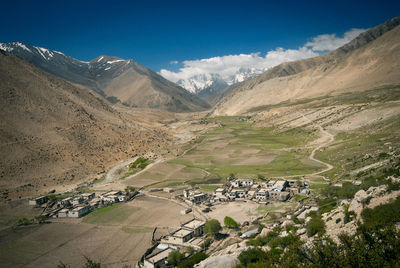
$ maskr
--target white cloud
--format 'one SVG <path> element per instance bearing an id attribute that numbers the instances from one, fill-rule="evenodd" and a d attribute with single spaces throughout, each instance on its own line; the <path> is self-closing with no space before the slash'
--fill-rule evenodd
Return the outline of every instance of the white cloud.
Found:
<path id="1" fill-rule="evenodd" d="M 289 49 L 279 48 L 269 51 L 263 56 L 260 52 L 248 54 L 228 55 L 196 60 L 191 60 L 183 61 L 183 67 L 176 72 L 165 69 L 161 69 L 159 73 L 168 80 L 176 82 L 182 79 L 187 80 L 197 75 L 212 74 L 219 74 L 222 79 L 228 79 L 243 68 L 248 69 L 265 70 L 285 62 L 294 61 L 319 55 L 318 51 L 329 51 L 335 49 L 352 40 L 359 34 L 366 30 L 358 29 L 352 29 L 345 33 L 343 37 L 338 37 L 334 34 L 325 34 L 312 38 L 312 41 L 297 49 Z"/>
<path id="2" fill-rule="evenodd" d="M 354 28 L 344 33 L 343 37 L 337 37 L 336 34 L 329 34 L 317 35 L 319 36 L 313 38 L 312 41 L 305 44 L 305 47 L 310 47 L 312 50 L 317 51 L 330 51 L 340 47 L 349 42 L 355 38 L 361 33 L 365 31 L 365 29 L 360 29 Z"/>
<path id="3" fill-rule="evenodd" d="M 179 63 L 178 61 L 174 60 L 172 61 L 170 61 L 169 64 L 171 65 L 175 65 Z"/>

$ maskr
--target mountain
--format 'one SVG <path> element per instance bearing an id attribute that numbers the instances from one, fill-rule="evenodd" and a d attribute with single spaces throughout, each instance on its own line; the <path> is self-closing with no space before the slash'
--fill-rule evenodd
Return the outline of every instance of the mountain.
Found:
<path id="1" fill-rule="evenodd" d="M 194 75 L 187 79 L 179 79 L 176 83 L 180 86 L 202 98 L 206 98 L 215 94 L 230 86 L 234 86 L 255 77 L 263 72 L 264 70 L 253 68 L 240 68 L 236 73 L 228 77 L 224 78 L 219 74 L 215 73 L 200 74 Z"/>
<path id="2" fill-rule="evenodd" d="M 128 158 L 135 154 L 141 154 L 157 149 L 167 141 L 168 137 L 162 130 L 138 123 L 127 114 L 122 113 L 110 107 L 107 102 L 92 93 L 72 85 L 64 80 L 47 73 L 25 61 L 13 55 L 0 51 L 0 124 L 0 197 L 9 198 L 16 198 L 38 193 L 46 189 L 50 190 L 58 187 L 76 184 L 92 175 L 103 171 L 120 160 Z M 50 53 L 41 51 L 46 57 L 50 57 Z"/>
<path id="3" fill-rule="evenodd" d="M 281 64 L 242 84 L 222 99 L 213 110 L 214 115 L 233 115 L 245 113 L 251 110 L 289 101 L 293 102 L 303 99 L 315 98 L 327 95 L 332 95 L 349 92 L 365 91 L 385 85 L 400 84 L 400 78 L 400 25 L 400 17 L 396 17 L 380 25 L 361 34 L 351 42 L 329 53 L 317 57 Z"/>
<path id="4" fill-rule="evenodd" d="M 107 56 L 101 56 L 89 62 L 80 61 L 64 54 L 60 52 L 18 42 L 0 43 L 0 49 L 24 59 L 45 71 L 64 79 L 70 82 L 84 87 L 94 91 L 112 102 L 117 102 L 119 101 L 128 106 L 134 107 L 160 109 L 175 112 L 187 112 L 204 110 L 210 108 L 207 103 L 173 83 L 165 79 L 156 73 L 132 60 L 125 60 L 120 58 Z"/>

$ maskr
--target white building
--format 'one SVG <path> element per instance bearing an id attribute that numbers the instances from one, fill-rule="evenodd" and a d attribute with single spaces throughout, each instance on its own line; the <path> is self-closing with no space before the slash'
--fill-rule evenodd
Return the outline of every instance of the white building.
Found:
<path id="1" fill-rule="evenodd" d="M 217 188 L 214 192 L 214 196 L 219 197 L 224 196 L 226 192 L 226 189 L 222 188 Z"/>
<path id="2" fill-rule="evenodd" d="M 78 218 L 83 216 L 90 212 L 90 206 L 80 206 L 71 210 L 68 215 L 69 217 Z"/>
<path id="3" fill-rule="evenodd" d="M 269 195 L 269 191 L 268 193 L 267 189 L 260 189 L 257 193 L 256 191 L 255 198 L 258 200 L 264 200 L 268 199 Z"/>
<path id="4" fill-rule="evenodd" d="M 237 188 L 243 188 L 252 186 L 254 184 L 254 180 L 250 179 L 236 179 L 232 181 L 231 182 L 232 187 Z"/>

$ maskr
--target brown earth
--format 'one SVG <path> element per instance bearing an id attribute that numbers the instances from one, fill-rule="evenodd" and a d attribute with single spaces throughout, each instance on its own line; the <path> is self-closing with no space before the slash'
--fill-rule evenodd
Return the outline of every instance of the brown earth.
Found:
<path id="1" fill-rule="evenodd" d="M 138 116 L 134 112 L 128 113 L 118 111 L 99 98 L 62 80 L 44 72 L 30 64 L 12 55 L 0 53 L 0 112 L 1 116 L 0 127 L 0 181 L 1 199 L 18 198 L 34 195 L 53 189 L 61 190 L 69 188 L 84 180 L 100 176 L 96 174 L 106 171 L 111 166 L 121 160 L 150 151 L 154 152 L 168 144 L 171 138 L 159 125 L 144 124 L 135 120 Z M 141 111 L 142 122 L 146 120 L 146 113 Z M 154 121 L 154 115 L 150 115 L 148 122 Z"/>
<path id="2" fill-rule="evenodd" d="M 362 34 L 351 42 L 336 50 L 318 57 L 282 64 L 243 84 L 222 99 L 215 107 L 213 113 L 217 115 L 238 115 L 260 107 L 265 107 L 284 102 L 294 102 L 299 99 L 314 98 L 329 95 L 335 95 L 346 92 L 364 91 L 385 85 L 400 84 L 400 40 L 400 17 L 397 17 Z"/>

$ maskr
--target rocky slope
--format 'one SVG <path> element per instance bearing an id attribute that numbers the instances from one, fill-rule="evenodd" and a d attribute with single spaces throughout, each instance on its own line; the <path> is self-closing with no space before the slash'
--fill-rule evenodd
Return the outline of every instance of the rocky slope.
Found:
<path id="1" fill-rule="evenodd" d="M 132 60 L 126 60 L 115 57 L 105 56 L 101 56 L 89 62 L 79 61 L 60 52 L 30 45 L 19 42 L 14 42 L 10 43 L 0 43 L 0 50 L 6 51 L 26 60 L 45 71 L 62 78 L 72 83 L 85 87 L 94 91 L 113 102 L 119 101 L 128 106 L 134 107 L 149 108 L 167 110 L 173 112 L 187 112 L 204 110 L 210 107 L 207 103 L 173 83 L 165 79 L 156 73 Z"/>
<path id="2" fill-rule="evenodd" d="M 398 59 L 400 55 L 400 17 L 396 17 L 383 24 L 363 33 L 351 42 L 338 49 L 326 54 L 313 58 L 282 64 L 269 70 L 258 77 L 244 83 L 222 99 L 214 109 L 214 115 L 234 115 L 244 113 L 254 108 L 277 104 L 286 101 L 294 101 L 306 98 L 314 98 L 332 94 L 367 90 L 380 86 L 400 83 L 400 63 Z"/>
<path id="3" fill-rule="evenodd" d="M 133 120 L 126 114 L 120 113 L 112 108 L 104 101 L 91 93 L 76 87 L 61 79 L 44 72 L 23 60 L 12 55 L 0 51 L 0 90 L 1 94 L 0 103 L 0 147 L 0 188 L 2 192 L 2 198 L 17 198 L 39 193 L 43 191 L 75 184 L 97 173 L 105 170 L 112 164 L 122 159 L 128 158 L 133 155 L 155 150 L 166 143 L 169 138 L 166 133 L 159 129 L 141 125 Z"/>

